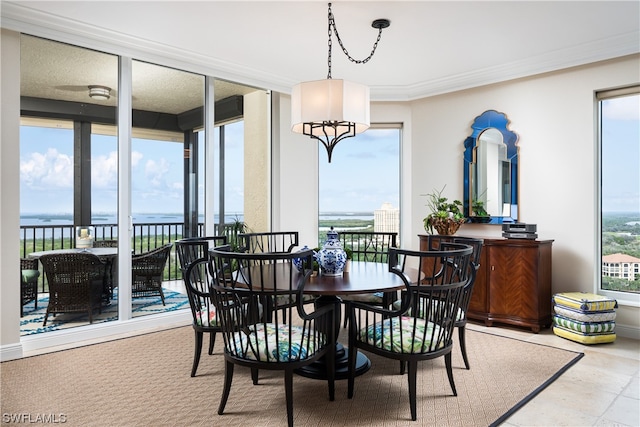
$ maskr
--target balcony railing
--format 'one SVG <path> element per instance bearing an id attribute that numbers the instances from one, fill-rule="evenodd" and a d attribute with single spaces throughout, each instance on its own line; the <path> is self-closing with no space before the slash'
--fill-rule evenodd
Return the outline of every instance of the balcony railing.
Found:
<path id="1" fill-rule="evenodd" d="M 75 248 L 75 225 L 28 225 L 20 227 L 20 256 L 25 257 L 31 252 L 59 249 Z M 132 248 L 134 254 L 145 252 L 183 238 L 183 223 L 139 223 L 133 225 Z M 95 241 L 118 239 L 118 228 L 116 224 L 93 224 L 95 232 Z M 172 249 L 165 271 L 164 280 L 182 280 L 176 250 Z M 203 236 L 204 224 L 198 223 L 198 235 Z M 42 290 L 46 282 L 42 281 Z M 40 281 L 45 280 L 42 274 Z"/>

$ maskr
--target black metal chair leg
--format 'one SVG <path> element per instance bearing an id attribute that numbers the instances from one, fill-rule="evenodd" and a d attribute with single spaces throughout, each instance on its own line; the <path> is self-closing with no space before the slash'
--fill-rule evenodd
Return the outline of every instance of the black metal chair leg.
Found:
<path id="1" fill-rule="evenodd" d="M 231 361 L 226 361 L 225 368 L 225 374 L 224 387 L 223 392 L 218 410 L 218 414 L 221 415 L 223 414 L 230 392 L 233 376 L 234 369 L 234 365 Z"/>
<path id="2" fill-rule="evenodd" d="M 468 371 L 470 369 L 470 365 L 468 360 L 466 348 L 466 339 L 465 341 L 466 333 L 465 334 L 466 329 L 464 325 L 458 328 L 458 330 L 459 340 L 463 359 L 464 361 L 465 367 Z"/>
<path id="3" fill-rule="evenodd" d="M 285 392 L 286 398 L 287 418 L 289 427 L 293 427 L 293 385 L 292 387 L 293 379 L 293 372 L 290 368 L 285 371 Z"/>
<path id="4" fill-rule="evenodd" d="M 191 377 L 196 377 L 196 372 L 198 367 L 201 354 L 202 345 L 203 341 L 203 332 L 199 331 L 195 331 L 195 341 L 194 356 L 191 374 Z"/>
<path id="5" fill-rule="evenodd" d="M 210 332 L 210 337 L 208 353 L 210 355 L 214 354 L 213 353 L 214 346 L 215 344 L 216 332 Z"/>
<path id="6" fill-rule="evenodd" d="M 409 396 L 409 400 L 412 420 L 415 421 L 417 420 L 417 402 L 416 404 L 417 396 L 416 398 L 417 390 L 417 361 L 408 361 L 408 376 Z"/>
<path id="7" fill-rule="evenodd" d="M 457 396 L 457 392 L 456 389 L 453 375 L 452 362 L 452 356 L 451 352 L 450 352 L 445 355 L 445 363 L 448 377 L 453 393 L 454 396 Z"/>

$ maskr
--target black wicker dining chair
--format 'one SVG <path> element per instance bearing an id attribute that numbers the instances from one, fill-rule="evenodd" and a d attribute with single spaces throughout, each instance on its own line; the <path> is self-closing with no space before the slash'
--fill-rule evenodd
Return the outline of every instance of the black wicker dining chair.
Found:
<path id="1" fill-rule="evenodd" d="M 284 370 L 286 403 L 288 425 L 293 426 L 293 379 L 295 370 L 313 363 L 324 357 L 327 362 L 329 399 L 334 401 L 335 387 L 335 330 L 334 305 L 329 305 L 306 311 L 302 298 L 304 287 L 312 271 L 310 267 L 298 272 L 293 263 L 293 258 L 302 258 L 305 266 L 311 266 L 312 251 L 308 250 L 292 253 L 233 253 L 228 246 L 210 250 L 210 268 L 214 278 L 211 285 L 213 298 L 225 345 L 225 376 L 223 392 L 217 414 L 222 415 L 229 397 L 235 365 L 249 367 L 252 371 L 254 384 L 258 384 L 258 371 L 263 370 Z M 259 309 L 259 301 L 273 301 L 283 295 L 299 303 L 287 308 L 287 323 L 279 311 L 272 312 L 272 316 L 263 316 Z"/>
<path id="2" fill-rule="evenodd" d="M 50 314 L 87 312 L 90 324 L 93 320 L 93 313 L 96 309 L 101 313 L 102 298 L 106 276 L 106 266 L 97 256 L 86 252 L 67 253 L 43 255 L 39 258 L 49 286 L 49 300 L 43 323 L 45 327 Z"/>
<path id="3" fill-rule="evenodd" d="M 453 395 L 457 395 L 453 374 L 451 356 L 456 319 L 464 294 L 464 288 L 474 271 L 470 264 L 473 249 L 469 246 L 451 243 L 448 250 L 436 251 L 416 251 L 390 248 L 389 270 L 401 278 L 405 285 L 401 306 L 388 308 L 372 306 L 355 301 L 351 303 L 349 335 L 349 362 L 348 397 L 352 398 L 354 394 L 355 378 L 356 348 L 385 357 L 398 360 L 408 364 L 408 377 L 409 399 L 412 420 L 417 420 L 416 391 L 418 362 L 444 356 L 447 374 Z M 425 317 L 417 317 L 409 315 L 409 311 L 421 310 Z"/>
<path id="4" fill-rule="evenodd" d="M 192 315 L 192 325 L 195 335 L 195 343 L 193 363 L 190 377 L 195 377 L 200 360 L 205 332 L 209 334 L 209 341 L 208 354 L 212 356 L 214 348 L 216 335 L 220 330 L 211 299 L 211 295 L 209 290 L 210 276 L 205 268 L 210 249 L 227 244 L 227 236 L 210 236 L 206 237 L 200 237 L 186 238 L 176 241 L 175 245 L 178 256 Z M 192 269 L 191 276 L 187 275 L 188 268 L 195 262 L 200 262 L 201 266 L 196 269 Z"/>
<path id="5" fill-rule="evenodd" d="M 393 232 L 349 232 L 339 232 L 339 238 L 342 244 L 343 248 L 352 251 L 352 261 L 377 262 L 388 263 L 388 257 L 389 249 L 397 246 L 397 233 Z M 356 301 L 376 306 L 389 307 L 397 298 L 397 292 L 378 292 L 366 294 L 351 294 L 339 295 L 343 302 L 345 310 L 343 325 L 346 329 L 348 323 L 350 306 L 350 301 Z"/>
<path id="6" fill-rule="evenodd" d="M 165 266 L 174 243 L 170 243 L 153 250 L 139 254 L 134 254 L 131 259 L 132 269 L 131 298 L 136 298 L 154 296 L 160 296 L 164 307 L 165 301 L 162 285 Z"/>

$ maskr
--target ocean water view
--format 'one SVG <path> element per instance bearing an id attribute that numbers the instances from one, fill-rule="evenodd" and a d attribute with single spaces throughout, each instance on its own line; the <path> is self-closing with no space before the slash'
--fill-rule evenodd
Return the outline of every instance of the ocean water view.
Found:
<path id="1" fill-rule="evenodd" d="M 52 214 L 38 213 L 20 214 L 20 226 L 27 226 L 73 225 L 73 213 L 58 213 Z M 183 222 L 184 216 L 179 213 L 138 213 L 133 215 L 133 224 L 179 223 Z M 373 220 L 373 213 L 361 212 L 328 212 L 319 214 L 319 220 L 324 221 L 357 220 Z M 103 224 L 117 224 L 117 217 L 115 213 L 100 213 L 92 215 L 92 224 L 96 225 Z M 236 220 L 243 221 L 243 213 L 230 213 L 225 215 L 225 222 L 230 223 Z M 204 222 L 204 215 L 199 215 L 199 222 Z M 218 216 L 215 214 L 214 219 L 217 224 Z"/>

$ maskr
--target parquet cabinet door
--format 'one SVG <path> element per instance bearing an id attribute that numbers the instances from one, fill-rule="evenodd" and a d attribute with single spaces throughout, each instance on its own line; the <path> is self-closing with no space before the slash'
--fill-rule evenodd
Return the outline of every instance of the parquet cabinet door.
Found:
<path id="1" fill-rule="evenodd" d="M 543 327 L 549 327 L 551 323 L 551 255 L 552 241 L 541 241 L 497 239 L 489 241 L 485 240 L 485 247 L 487 251 L 488 314 L 484 322 L 488 325 L 497 322 L 529 327 L 536 333 Z"/>
<path id="2" fill-rule="evenodd" d="M 516 318 L 524 320 L 537 321 L 538 303 L 537 280 L 538 248 L 507 245 L 500 245 L 489 248 L 489 292 L 491 296 L 489 310 L 492 315 L 497 317 Z"/>

